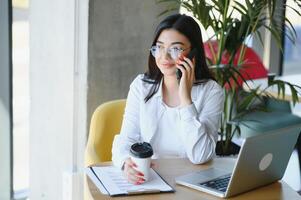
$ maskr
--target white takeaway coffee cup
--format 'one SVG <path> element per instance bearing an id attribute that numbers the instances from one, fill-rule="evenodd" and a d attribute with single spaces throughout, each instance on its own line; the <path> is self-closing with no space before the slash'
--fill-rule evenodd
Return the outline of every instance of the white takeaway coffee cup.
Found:
<path id="1" fill-rule="evenodd" d="M 135 167 L 138 171 L 143 173 L 145 181 L 149 180 L 150 173 L 151 159 L 151 158 L 153 154 L 153 150 L 150 144 L 145 142 L 141 143 L 136 143 L 132 145 L 130 150 L 131 154 L 131 158 L 133 162 L 138 166 L 136 167 Z"/>

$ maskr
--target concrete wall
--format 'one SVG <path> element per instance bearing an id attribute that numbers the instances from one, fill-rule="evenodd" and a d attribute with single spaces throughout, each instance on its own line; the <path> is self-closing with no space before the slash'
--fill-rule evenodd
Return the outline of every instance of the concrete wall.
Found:
<path id="1" fill-rule="evenodd" d="M 89 21 L 89 33 L 88 62 L 89 66 L 88 77 L 88 122 L 96 107 L 102 103 L 109 100 L 122 98 L 126 98 L 130 83 L 137 74 L 145 72 L 147 68 L 147 62 L 149 51 L 155 28 L 162 17 L 158 18 L 158 14 L 162 12 L 164 8 L 164 4 L 156 4 L 154 0 L 105 0 L 101 1 L 97 0 L 90 0 Z"/>

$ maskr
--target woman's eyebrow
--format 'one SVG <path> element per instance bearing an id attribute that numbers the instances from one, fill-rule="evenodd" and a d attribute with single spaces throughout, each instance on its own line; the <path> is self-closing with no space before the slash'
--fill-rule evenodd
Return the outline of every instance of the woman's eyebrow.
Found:
<path id="1" fill-rule="evenodd" d="M 184 45 L 184 43 L 180 42 L 174 42 L 170 44 L 172 45 L 179 44 Z M 165 43 L 161 41 L 157 41 L 157 43 L 163 44 Z"/>

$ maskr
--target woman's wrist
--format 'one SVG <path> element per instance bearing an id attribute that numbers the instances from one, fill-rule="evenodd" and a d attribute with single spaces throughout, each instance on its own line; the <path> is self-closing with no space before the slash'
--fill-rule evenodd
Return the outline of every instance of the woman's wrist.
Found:
<path id="1" fill-rule="evenodd" d="M 180 107 L 184 107 L 192 104 L 192 100 L 191 99 L 187 99 L 182 101 L 181 100 Z"/>

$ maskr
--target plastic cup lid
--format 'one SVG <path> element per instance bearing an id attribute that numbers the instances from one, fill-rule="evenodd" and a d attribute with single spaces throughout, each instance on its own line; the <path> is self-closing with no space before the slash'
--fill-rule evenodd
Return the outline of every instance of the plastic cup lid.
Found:
<path id="1" fill-rule="evenodd" d="M 133 156 L 140 158 L 147 158 L 152 156 L 153 155 L 153 151 L 151 145 L 149 143 L 145 142 L 141 143 L 136 143 L 132 145 L 130 151 Z"/>

